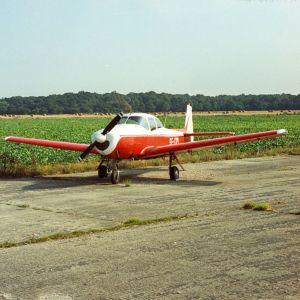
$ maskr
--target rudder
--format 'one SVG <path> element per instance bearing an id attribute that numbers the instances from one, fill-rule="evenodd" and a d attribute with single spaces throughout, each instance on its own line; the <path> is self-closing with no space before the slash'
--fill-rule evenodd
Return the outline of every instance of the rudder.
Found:
<path id="1" fill-rule="evenodd" d="M 189 104 L 188 103 L 186 110 L 185 126 L 184 127 L 186 133 L 193 133 L 193 125 L 192 110 L 192 106 Z M 194 137 L 190 137 L 190 141 L 193 141 L 194 139 Z"/>

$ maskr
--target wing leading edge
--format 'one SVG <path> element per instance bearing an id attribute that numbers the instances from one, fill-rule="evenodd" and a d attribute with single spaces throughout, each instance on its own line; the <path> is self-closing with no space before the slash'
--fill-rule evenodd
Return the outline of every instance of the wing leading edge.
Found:
<path id="1" fill-rule="evenodd" d="M 274 138 L 288 133 L 287 129 L 282 129 L 278 130 L 246 134 L 235 136 L 224 137 L 191 142 L 177 144 L 173 144 L 162 146 L 154 147 L 156 146 L 148 147 L 143 149 L 140 155 L 141 158 L 145 158 L 155 156 L 163 155 L 168 153 L 183 152 L 194 149 L 209 148 L 220 146 L 228 144 L 243 143 L 254 141 L 262 139 Z"/>
<path id="2" fill-rule="evenodd" d="M 42 146 L 56 148 L 66 150 L 78 151 L 81 152 L 85 151 L 89 144 L 72 143 L 68 142 L 54 141 L 40 139 L 28 138 L 10 136 L 10 137 L 5 138 L 6 141 L 20 143 Z M 97 152 L 94 148 L 92 151 L 93 153 L 97 154 Z"/>
<path id="3" fill-rule="evenodd" d="M 235 135 L 235 133 L 233 132 L 195 132 L 191 133 L 184 133 L 185 138 L 186 137 L 199 136 L 212 136 L 229 135 Z"/>

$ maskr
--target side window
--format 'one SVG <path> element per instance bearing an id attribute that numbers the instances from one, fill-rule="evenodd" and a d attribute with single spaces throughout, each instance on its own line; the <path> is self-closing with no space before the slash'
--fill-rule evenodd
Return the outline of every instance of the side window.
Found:
<path id="1" fill-rule="evenodd" d="M 151 131 L 156 129 L 156 123 L 154 119 L 152 118 L 148 118 L 149 124 L 150 125 L 150 129 Z"/>
<path id="2" fill-rule="evenodd" d="M 157 128 L 162 128 L 163 126 L 161 122 L 158 118 L 155 118 L 156 124 L 157 124 Z"/>
<path id="3" fill-rule="evenodd" d="M 142 117 L 140 121 L 140 125 L 144 127 L 145 129 L 149 130 L 149 126 L 146 118 Z"/>

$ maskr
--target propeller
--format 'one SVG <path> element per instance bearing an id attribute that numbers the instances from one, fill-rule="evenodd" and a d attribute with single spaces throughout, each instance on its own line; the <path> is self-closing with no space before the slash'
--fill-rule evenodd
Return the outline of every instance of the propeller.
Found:
<path id="1" fill-rule="evenodd" d="M 82 161 L 93 149 L 96 145 L 99 149 L 106 141 L 106 134 L 112 130 L 122 117 L 123 115 L 123 113 L 121 112 L 116 115 L 104 129 L 102 132 L 103 133 L 97 133 L 95 136 L 95 141 L 88 146 L 83 153 L 79 156 L 78 161 Z"/>

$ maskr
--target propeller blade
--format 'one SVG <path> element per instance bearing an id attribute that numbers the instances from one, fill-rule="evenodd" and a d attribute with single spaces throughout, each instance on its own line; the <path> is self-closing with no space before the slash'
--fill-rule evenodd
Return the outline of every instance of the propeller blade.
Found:
<path id="1" fill-rule="evenodd" d="M 121 111 L 119 114 L 117 114 L 115 118 L 111 120 L 111 121 L 105 128 L 102 133 L 104 135 L 105 135 L 114 128 L 114 126 L 118 123 L 121 118 L 122 118 L 123 114 Z"/>
<path id="2" fill-rule="evenodd" d="M 91 152 L 95 145 L 95 141 L 94 143 L 90 144 L 83 153 L 79 156 L 78 161 L 81 161 Z"/>
<path id="3" fill-rule="evenodd" d="M 111 120 L 111 121 L 105 128 L 102 132 L 101 135 L 105 136 L 108 132 L 110 132 L 119 121 L 122 118 L 123 114 L 121 111 L 119 114 L 117 114 L 115 118 Z M 96 140 L 86 148 L 84 152 L 79 156 L 78 161 L 82 161 L 92 150 L 96 145 L 97 143 L 101 144 L 100 145 L 104 143 L 102 143 L 97 142 L 97 140 Z"/>

